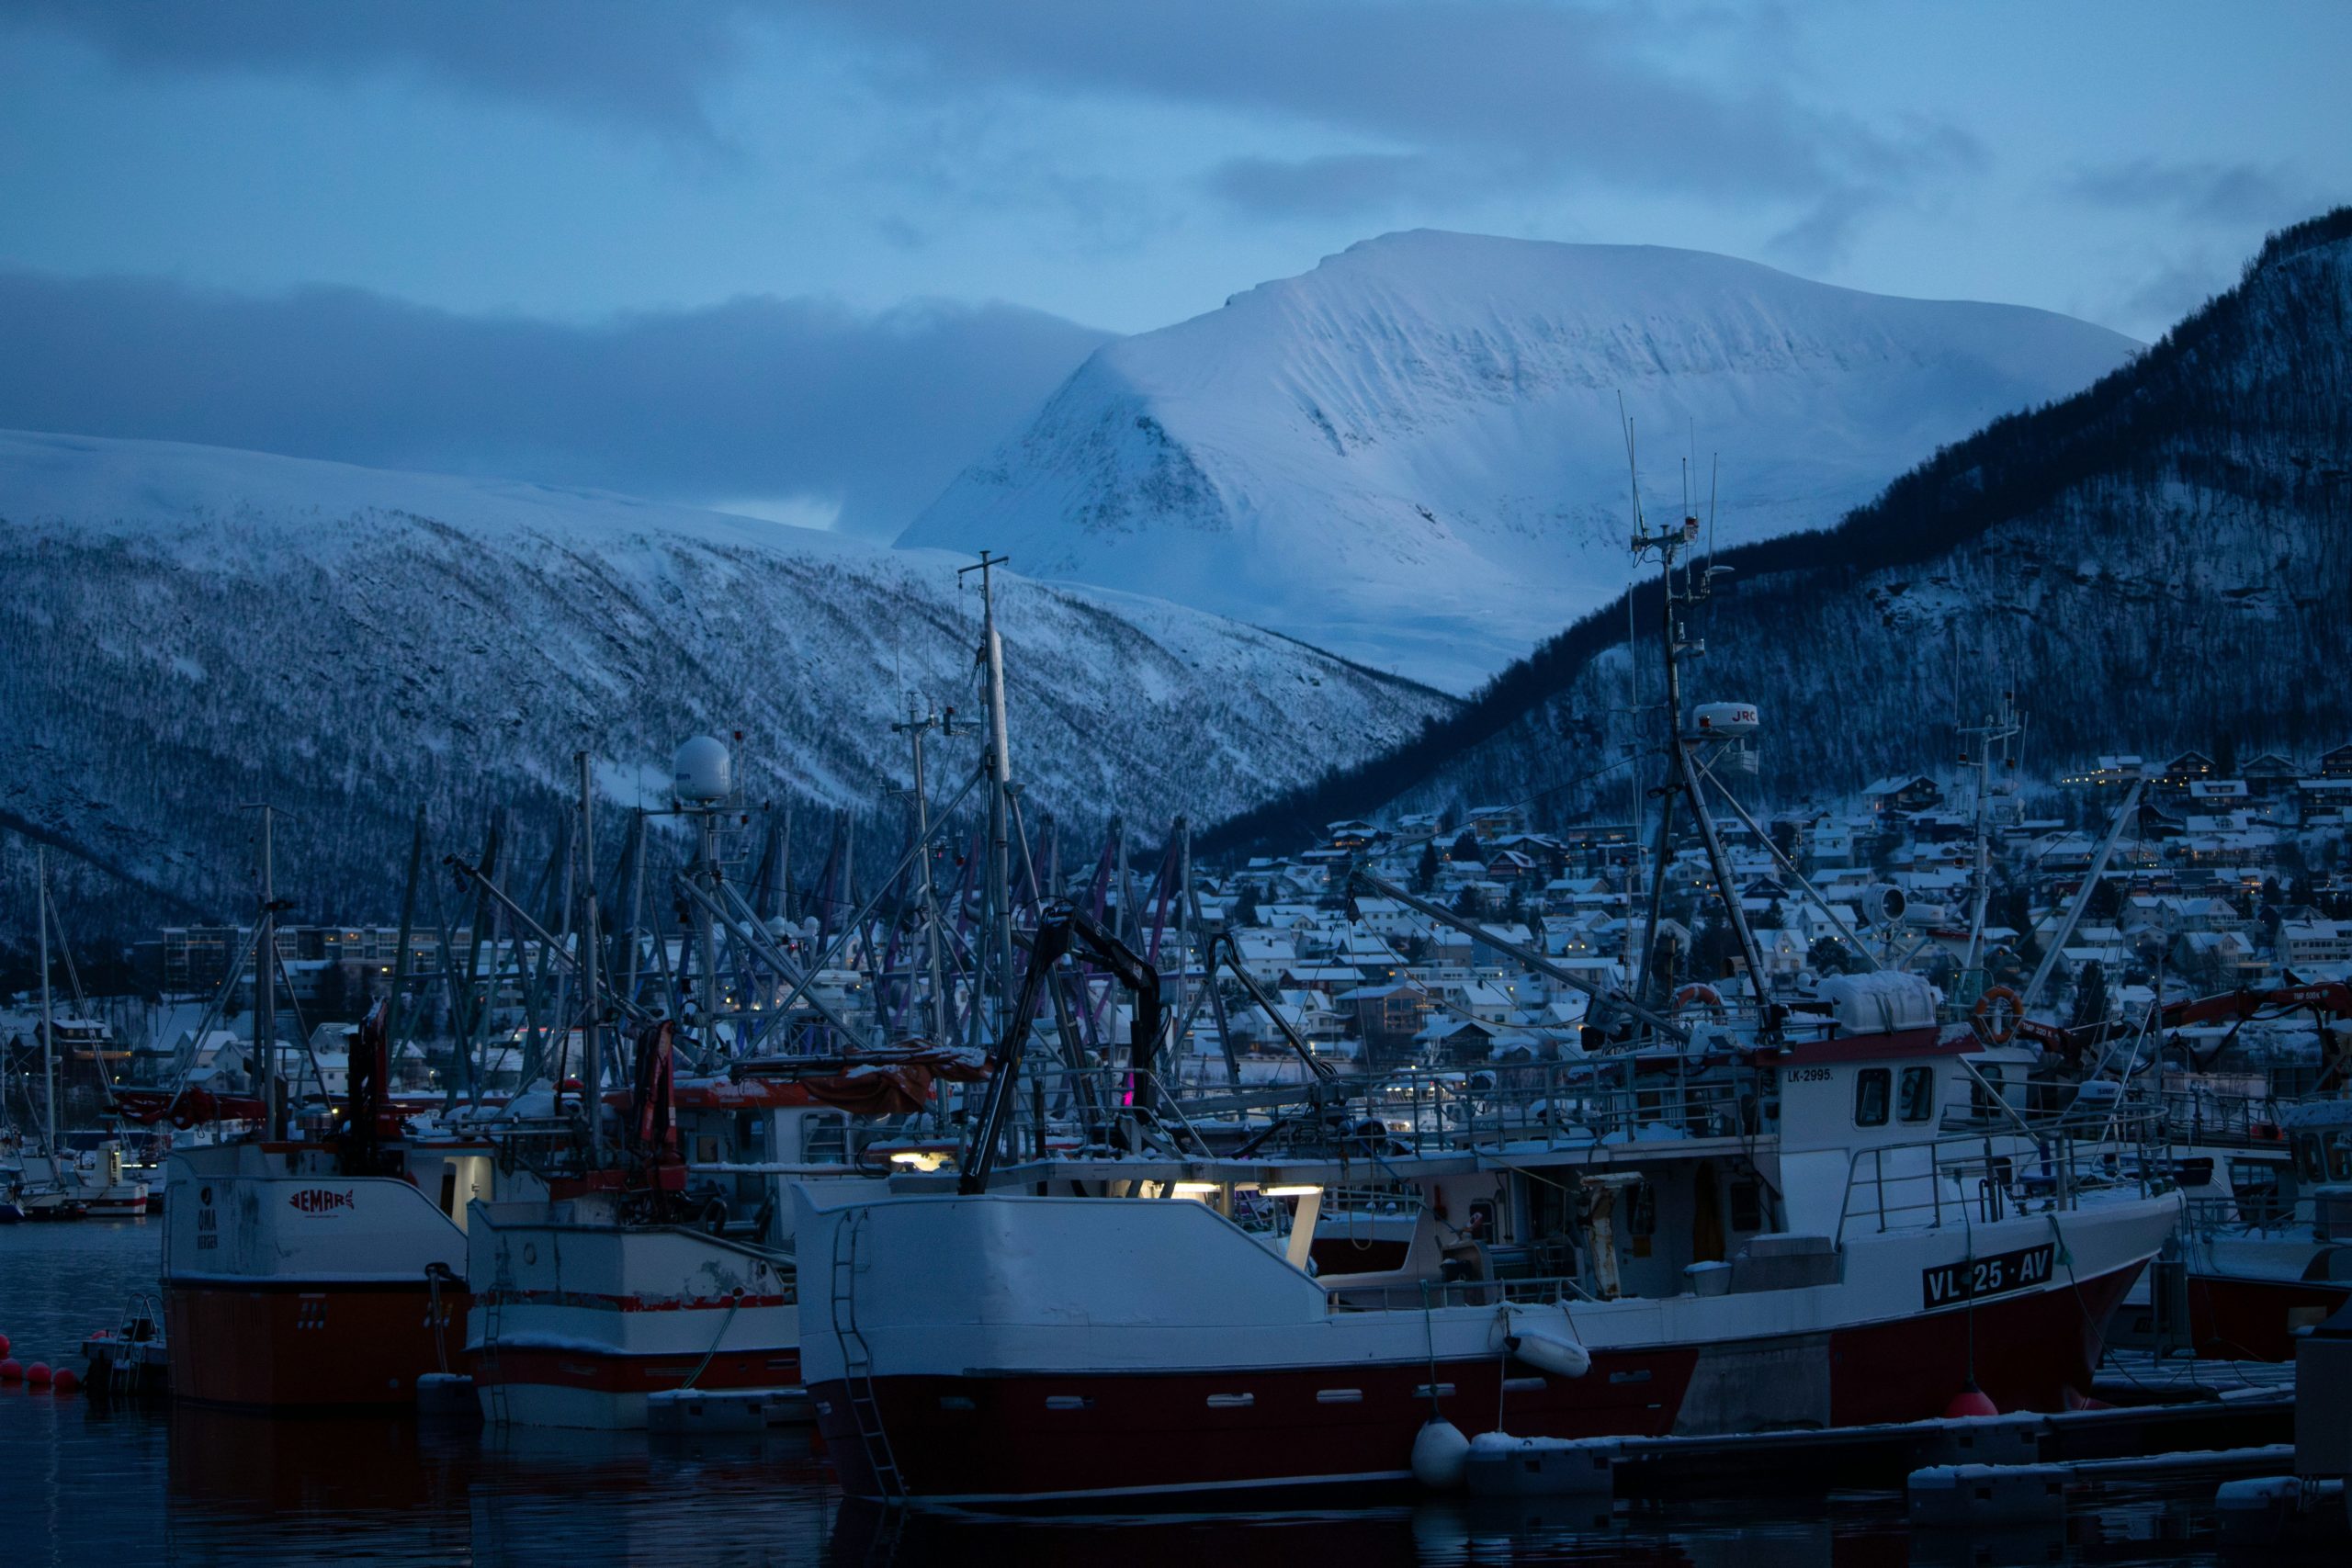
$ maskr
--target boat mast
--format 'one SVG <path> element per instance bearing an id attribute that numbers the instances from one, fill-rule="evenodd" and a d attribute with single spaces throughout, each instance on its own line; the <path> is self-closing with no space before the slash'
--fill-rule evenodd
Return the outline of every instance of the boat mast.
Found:
<path id="1" fill-rule="evenodd" d="M 579 838 L 582 879 L 582 902 L 579 944 L 581 959 L 581 991 L 583 1003 L 582 1073 L 591 1167 L 600 1164 L 603 1148 L 604 1079 L 601 1016 L 604 1001 L 599 984 L 600 936 L 592 805 L 591 766 L 588 750 L 575 753 L 579 802 Z"/>
<path id="2" fill-rule="evenodd" d="M 946 1001 L 942 973 L 941 931 L 929 845 L 931 834 L 924 749 L 925 732 L 943 724 L 935 711 L 921 711 L 916 693 L 907 693 L 908 715 L 905 722 L 892 725 L 892 730 L 909 735 L 910 742 L 915 833 L 920 872 L 920 906 L 922 915 L 928 989 L 924 1011 L 930 1041 L 944 1045 L 947 1032 Z"/>
<path id="3" fill-rule="evenodd" d="M 37 887 L 40 929 L 39 948 L 41 998 L 41 1029 L 43 1046 L 45 1145 L 53 1179 L 62 1179 L 56 1161 L 56 1076 L 54 1063 L 54 1026 L 50 951 L 45 845 L 36 845 Z"/>
<path id="4" fill-rule="evenodd" d="M 989 923 L 997 980 L 995 1016 L 999 1036 L 1010 1023 L 1015 979 L 1011 907 L 1009 801 L 1012 784 L 1001 644 L 993 609 L 992 569 L 1007 560 L 983 549 L 979 563 L 957 573 L 979 572 L 983 604 L 983 637 L 981 653 L 985 667 L 988 715 L 989 838 L 984 892 L 985 917 Z"/>
<path id="5" fill-rule="evenodd" d="M 697 951 L 701 1059 L 706 1068 L 719 1059 L 717 929 L 710 908 L 698 905 L 695 916 Z M 716 903 L 718 886 L 717 808 L 713 807 L 695 813 L 698 840 L 699 877 L 705 890 Z"/>
<path id="6" fill-rule="evenodd" d="M 262 1102 L 265 1135 L 274 1140 L 284 1137 L 284 1120 L 279 1101 L 276 1052 L 276 965 L 275 918 L 278 908 L 274 894 L 273 840 L 274 806 L 266 802 L 250 808 L 260 812 L 260 899 L 254 962 L 256 997 L 253 1032 L 256 1059 L 255 1078 Z"/>
<path id="7" fill-rule="evenodd" d="M 1657 863 L 1654 872 L 1642 987 L 1646 990 L 1670 852 L 1668 830 L 1675 794 L 1681 795 L 1692 813 L 1727 921 L 1735 935 L 1769 1033 L 1775 1027 L 1765 992 L 1765 971 L 1758 947 L 1746 919 L 1720 835 L 1707 807 L 1693 751 L 1706 738 L 1683 728 L 1679 664 L 1684 652 L 1704 654 L 1704 644 L 1690 642 L 1682 613 L 1711 599 L 1713 580 L 1720 570 L 1711 564 L 1695 577 L 1686 564 L 1682 588 L 1675 588 L 1674 570 L 1678 557 L 1700 537 L 1701 524 L 1688 509 L 1679 525 L 1652 535 L 1639 520 L 1631 544 L 1636 558 L 1654 553 L 1661 563 L 1661 631 L 1665 682 L 1664 699 L 1672 775 L 1668 793 L 1662 795 Z"/>
<path id="8" fill-rule="evenodd" d="M 2003 693 L 2000 709 L 1979 725 L 1962 728 L 1961 733 L 1975 740 L 1973 761 L 1977 773 L 1972 890 L 1972 911 L 1968 946 L 1962 968 L 1963 1001 L 1972 1002 L 1983 988 L 1982 967 L 1984 927 L 1987 919 L 1990 891 L 1989 847 L 1992 751 L 1997 744 L 2007 764 L 2008 742 L 2021 731 L 2011 693 Z M 1973 760 L 1963 754 L 1963 764 Z"/>

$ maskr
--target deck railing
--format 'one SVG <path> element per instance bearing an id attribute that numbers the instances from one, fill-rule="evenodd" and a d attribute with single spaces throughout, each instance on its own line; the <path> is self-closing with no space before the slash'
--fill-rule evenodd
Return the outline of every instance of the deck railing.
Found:
<path id="1" fill-rule="evenodd" d="M 1506 1278 L 1422 1279 L 1385 1286 L 1333 1285 L 1328 1292 L 1334 1311 L 1423 1311 L 1452 1307 L 1494 1307 L 1508 1303 L 1536 1305 L 1563 1301 L 1590 1302 L 1596 1299 L 1576 1277 L 1564 1275 L 1532 1275 Z"/>
<path id="2" fill-rule="evenodd" d="M 2149 1119 L 2127 1117 L 2109 1125 L 2086 1126 L 2063 1121 L 1997 1133 L 1871 1146 L 1852 1152 L 1836 1241 L 1841 1246 L 1849 1229 L 1863 1228 L 1875 1233 L 1989 1223 L 2019 1213 L 2070 1211 L 2088 1194 L 2129 1190 L 2144 1196 L 2171 1188 L 2170 1170 Z"/>
<path id="3" fill-rule="evenodd" d="M 1042 1128 L 1047 1144 L 1100 1153 L 1128 1145 L 1138 1130 L 1191 1153 L 1228 1152 L 1242 1146 L 1268 1155 L 1302 1150 L 1353 1152 L 1370 1158 L 1487 1150 L 1511 1144 L 1557 1149 L 1661 1139 L 1751 1137 L 1774 1129 L 1777 1107 L 1756 1067 L 1721 1062 L 1703 1069 L 1629 1061 L 1522 1064 L 1464 1073 L 1407 1068 L 1385 1075 L 1179 1098 L 1156 1075 L 1118 1067 L 1028 1064 L 1010 1137 L 1023 1159 L 1036 1153 Z"/>

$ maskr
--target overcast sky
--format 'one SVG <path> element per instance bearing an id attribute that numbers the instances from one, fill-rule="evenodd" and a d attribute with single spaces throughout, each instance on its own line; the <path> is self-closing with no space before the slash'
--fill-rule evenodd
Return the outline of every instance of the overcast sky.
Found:
<path id="1" fill-rule="evenodd" d="M 2038 304 L 2149 338 L 2231 277 L 2267 230 L 2352 198 L 2352 6 L 2344 4 L 1576 5 L 1533 0 L 0 0 L 0 424 L 198 440 L 367 462 L 596 484 L 889 535 L 963 464 L 1016 425 L 1102 335 L 1166 324 L 1379 231 L 1411 227 L 1713 249 L 1874 291 Z"/>

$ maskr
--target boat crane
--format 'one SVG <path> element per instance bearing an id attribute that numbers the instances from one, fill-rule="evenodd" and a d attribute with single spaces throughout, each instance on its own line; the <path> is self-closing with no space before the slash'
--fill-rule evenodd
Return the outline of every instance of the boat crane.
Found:
<path id="1" fill-rule="evenodd" d="M 1130 1070 L 1137 1075 L 1138 1089 L 1153 1066 L 1165 1022 L 1159 972 L 1090 915 L 1063 901 L 1047 903 L 1030 942 L 1029 962 L 1001 1036 L 989 1052 L 989 1087 L 966 1154 L 961 1160 L 957 1191 L 968 1196 L 987 1191 L 1018 1083 L 1028 1033 L 1054 967 L 1075 945 L 1109 969 L 1136 997 L 1130 1033 Z"/>

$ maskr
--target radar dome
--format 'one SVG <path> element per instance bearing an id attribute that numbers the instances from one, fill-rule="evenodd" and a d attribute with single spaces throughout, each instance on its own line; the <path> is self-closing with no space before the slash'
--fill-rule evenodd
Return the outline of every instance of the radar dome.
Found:
<path id="1" fill-rule="evenodd" d="M 1695 725 L 1701 732 L 1711 735 L 1737 738 L 1754 735 L 1760 728 L 1760 716 L 1755 705 L 1736 702 L 1713 702 L 1699 705 L 1694 711 Z"/>
<path id="2" fill-rule="evenodd" d="M 731 793 L 731 757 L 724 743 L 707 735 L 692 738 L 678 749 L 673 761 L 673 793 L 680 801 L 709 803 L 726 799 Z"/>

